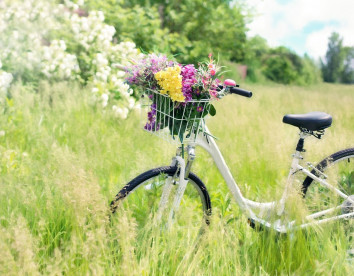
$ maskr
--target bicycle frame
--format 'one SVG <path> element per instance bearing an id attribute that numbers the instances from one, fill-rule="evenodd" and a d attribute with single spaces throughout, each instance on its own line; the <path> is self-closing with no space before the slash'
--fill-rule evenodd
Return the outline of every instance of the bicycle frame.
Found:
<path id="1" fill-rule="evenodd" d="M 183 157 L 177 154 L 173 159 L 171 166 L 179 165 L 180 169 L 179 182 L 179 187 L 173 203 L 173 207 L 170 213 L 170 221 L 173 217 L 173 213 L 177 210 L 182 198 L 185 189 L 188 182 L 184 177 L 189 174 L 190 165 L 194 158 L 194 150 L 196 146 L 200 146 L 210 154 L 224 179 L 230 191 L 240 208 L 245 211 L 251 220 L 282 233 L 286 233 L 289 229 L 300 228 L 304 228 L 311 225 L 318 224 L 322 224 L 331 221 L 347 218 L 354 216 L 354 212 L 344 214 L 322 219 L 316 219 L 326 214 L 329 214 L 341 207 L 341 205 L 306 216 L 305 219 L 309 221 L 300 225 L 295 225 L 295 221 L 291 221 L 285 225 L 279 220 L 272 223 L 257 216 L 254 211 L 258 210 L 262 212 L 273 210 L 280 216 L 284 211 L 284 206 L 289 194 L 289 188 L 292 186 L 295 173 L 299 171 L 315 180 L 323 186 L 331 190 L 340 196 L 345 199 L 350 200 L 348 196 L 343 193 L 338 189 L 310 172 L 299 164 L 302 158 L 300 150 L 295 152 L 283 194 L 279 201 L 266 202 L 262 203 L 253 201 L 244 197 L 241 192 L 230 171 L 213 137 L 209 134 L 208 128 L 204 126 L 205 131 L 199 133 L 195 142 L 189 143 L 187 147 L 188 151 L 188 165 L 186 165 Z M 167 184 L 164 188 L 163 195 L 168 194 L 170 189 Z M 309 134 L 301 132 L 299 137 L 305 139 Z M 163 201 L 160 201 L 160 207 L 164 208 Z"/>

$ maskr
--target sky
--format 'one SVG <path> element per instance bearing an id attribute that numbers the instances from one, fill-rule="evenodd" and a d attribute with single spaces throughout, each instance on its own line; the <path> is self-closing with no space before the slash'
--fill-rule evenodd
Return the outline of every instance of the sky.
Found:
<path id="1" fill-rule="evenodd" d="M 282 45 L 286 46 L 301 55 L 305 53 L 316 59 L 325 55 L 327 48 L 328 38 L 333 31 L 338 32 L 343 39 L 343 45 L 348 46 L 354 46 L 354 0 L 245 0 L 254 16 L 253 21 L 248 25 L 249 29 L 248 36 L 260 35 L 267 40 L 269 45 L 273 47 Z"/>

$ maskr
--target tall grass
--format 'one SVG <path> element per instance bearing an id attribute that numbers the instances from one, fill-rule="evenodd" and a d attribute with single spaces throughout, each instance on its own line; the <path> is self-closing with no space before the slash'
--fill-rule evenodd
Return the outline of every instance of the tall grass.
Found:
<path id="1" fill-rule="evenodd" d="M 52 86 L 44 83 L 39 86 L 39 94 L 19 85 L 12 90 L 12 98 L 6 103 L 0 118 L 1 130 L 5 130 L 5 135 L 0 137 L 0 274 L 5 275 L 27 274 L 31 275 L 44 274 L 146 275 L 151 274 L 223 275 L 234 274 L 328 274 L 349 275 L 353 270 L 353 264 L 347 261 L 338 231 L 338 223 L 296 232 L 286 236 L 279 236 L 270 231 L 258 232 L 251 229 L 236 204 L 231 201 L 224 181 L 208 155 L 201 150 L 197 150 L 197 161 L 192 170 L 205 182 L 211 196 L 213 208 L 213 218 L 211 226 L 197 243 L 173 229 L 169 232 L 159 233 L 155 232 L 145 239 L 137 240 L 135 226 L 127 219 L 109 220 L 109 202 L 124 184 L 139 173 L 151 168 L 168 164 L 174 152 L 174 147 L 141 130 L 140 116 L 137 111 L 124 121 L 120 121 L 90 102 L 90 92 L 72 84 L 56 84 Z M 280 123 L 285 113 L 299 113 L 317 110 L 325 111 L 333 115 L 333 126 L 327 130 L 323 140 L 309 138 L 305 147 L 307 160 L 315 162 L 340 149 L 354 146 L 354 88 L 350 86 L 321 84 L 310 88 L 290 86 L 272 85 L 260 86 L 254 85 L 246 87 L 254 92 L 254 98 L 248 99 L 231 95 L 216 103 L 217 116 L 209 119 L 208 124 L 211 131 L 219 138 L 218 142 L 231 171 L 244 194 L 253 199 L 270 200 L 280 195 L 290 164 L 290 159 L 298 137 L 297 128 Z"/>

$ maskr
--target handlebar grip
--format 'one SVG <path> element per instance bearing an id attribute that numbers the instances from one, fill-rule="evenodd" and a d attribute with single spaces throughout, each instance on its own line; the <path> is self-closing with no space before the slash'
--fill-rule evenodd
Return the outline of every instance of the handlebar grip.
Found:
<path id="1" fill-rule="evenodd" d="M 252 97 L 252 93 L 253 92 L 249 91 L 236 87 L 229 87 L 229 90 L 231 94 L 237 94 L 245 97 L 249 97 L 248 98 Z"/>

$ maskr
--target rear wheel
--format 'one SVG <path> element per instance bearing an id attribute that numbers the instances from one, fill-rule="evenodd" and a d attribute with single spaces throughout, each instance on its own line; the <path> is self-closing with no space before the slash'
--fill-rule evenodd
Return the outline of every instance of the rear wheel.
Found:
<path id="1" fill-rule="evenodd" d="M 322 179 L 339 190 L 350 198 L 345 198 L 337 194 L 330 189 L 321 185 L 319 182 L 308 177 L 304 180 L 302 188 L 306 205 L 310 214 L 330 209 L 334 211 L 318 217 L 320 219 L 329 218 L 335 216 L 347 216 L 346 218 L 341 220 L 339 225 L 340 231 L 339 236 L 342 236 L 343 243 L 348 249 L 349 254 L 354 254 L 354 215 L 351 214 L 354 212 L 354 204 L 352 203 L 354 200 L 354 148 L 347 149 L 337 152 L 326 158 L 316 166 L 316 170 L 312 170 L 313 174 Z"/>
<path id="2" fill-rule="evenodd" d="M 111 209 L 113 213 L 117 213 L 118 221 L 120 216 L 124 216 L 130 220 L 135 226 L 136 233 L 138 237 L 144 235 L 152 229 L 165 229 L 171 222 L 169 218 L 171 212 L 175 194 L 179 185 L 179 173 L 177 167 L 162 167 L 150 170 L 138 176 L 132 180 L 122 188 L 111 203 Z M 188 178 L 188 182 L 179 207 L 177 212 L 174 213 L 173 224 L 173 228 L 182 229 L 185 231 L 198 233 L 202 224 L 209 224 L 209 217 L 211 213 L 211 206 L 209 194 L 203 182 L 194 174 L 190 173 Z M 165 185 L 167 185 L 171 188 L 165 208 L 159 208 Z"/>

